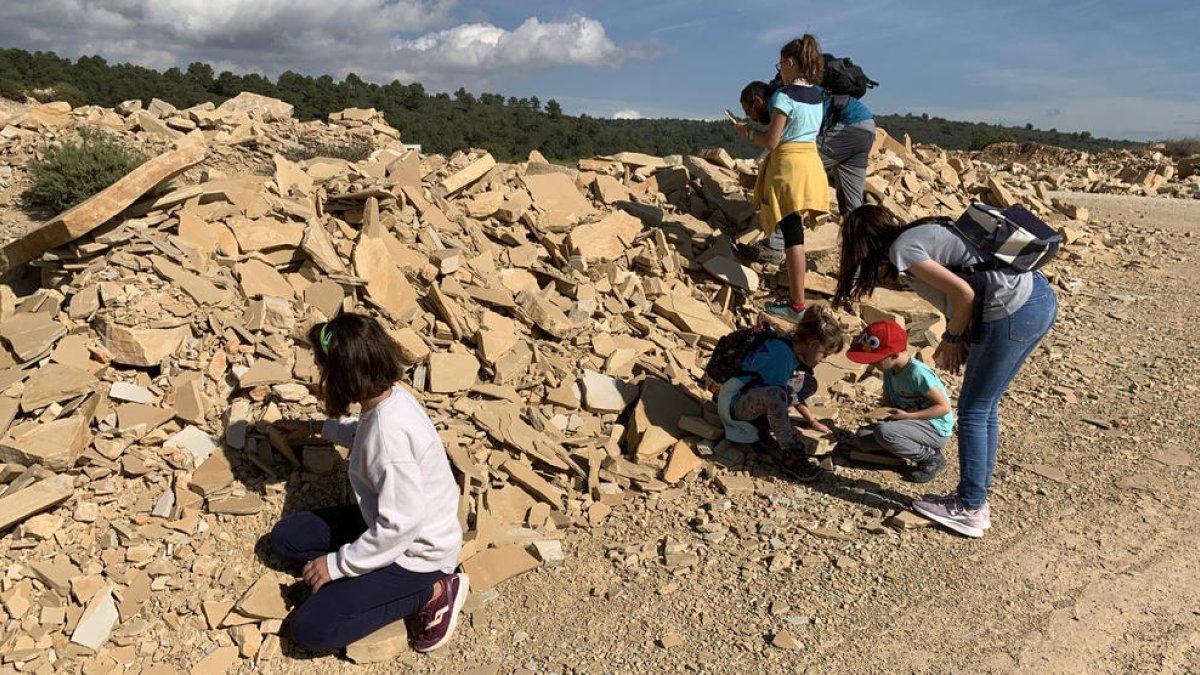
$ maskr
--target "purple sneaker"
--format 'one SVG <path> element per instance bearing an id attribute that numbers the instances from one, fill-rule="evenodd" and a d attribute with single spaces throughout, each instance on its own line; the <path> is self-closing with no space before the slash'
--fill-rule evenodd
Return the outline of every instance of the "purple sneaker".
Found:
<path id="1" fill-rule="evenodd" d="M 914 511 L 960 534 L 974 538 L 982 537 L 986 528 L 990 525 L 989 511 L 986 505 L 977 509 L 969 509 L 955 493 L 947 496 L 928 500 L 915 500 L 912 505 Z"/>
<path id="2" fill-rule="evenodd" d="M 441 582 L 443 586 L 441 595 L 428 603 L 418 614 L 418 633 L 413 640 L 413 646 L 416 651 L 424 653 L 432 651 L 444 645 L 450 638 L 454 632 L 459 614 L 467 598 L 469 590 L 469 577 L 464 573 L 446 575 Z"/>
<path id="3" fill-rule="evenodd" d="M 980 509 L 983 513 L 984 520 L 983 529 L 987 529 L 991 527 L 990 518 L 990 503 L 986 502 Z M 925 493 L 920 500 L 928 502 L 939 500 L 944 498 L 943 496 L 935 493 Z"/>

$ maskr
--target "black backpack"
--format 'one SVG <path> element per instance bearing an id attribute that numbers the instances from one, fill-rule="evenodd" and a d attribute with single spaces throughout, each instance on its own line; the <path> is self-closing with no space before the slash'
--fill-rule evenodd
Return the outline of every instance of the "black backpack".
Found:
<path id="1" fill-rule="evenodd" d="M 823 88 L 830 94 L 836 96 L 848 96 L 860 99 L 864 97 L 868 89 L 876 87 L 878 83 L 867 76 L 861 67 L 855 64 L 848 57 L 838 58 L 828 53 L 824 53 L 824 77 L 822 83 Z"/>
<path id="2" fill-rule="evenodd" d="M 742 363 L 747 356 L 755 351 L 769 339 L 783 339 L 771 325 L 764 321 L 754 326 L 737 330 L 724 336 L 719 339 L 705 368 L 705 373 L 713 384 L 720 385 L 732 377 L 751 374 L 743 370 Z"/>

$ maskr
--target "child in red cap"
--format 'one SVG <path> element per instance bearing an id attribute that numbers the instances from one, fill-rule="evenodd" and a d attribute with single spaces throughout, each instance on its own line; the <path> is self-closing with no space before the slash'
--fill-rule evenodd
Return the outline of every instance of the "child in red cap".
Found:
<path id="1" fill-rule="evenodd" d="M 946 463 L 942 451 L 953 432 L 954 418 L 946 388 L 935 373 L 926 365 L 912 358 L 907 352 L 907 335 L 905 329 L 894 321 L 880 321 L 871 324 L 855 339 L 847 353 L 848 359 L 860 363 L 873 365 L 882 372 L 884 385 L 882 406 L 898 408 L 886 420 L 859 429 L 856 435 L 857 446 L 863 451 L 872 452 L 884 451 L 917 464 L 908 477 L 912 482 L 923 483 L 931 481 Z"/>

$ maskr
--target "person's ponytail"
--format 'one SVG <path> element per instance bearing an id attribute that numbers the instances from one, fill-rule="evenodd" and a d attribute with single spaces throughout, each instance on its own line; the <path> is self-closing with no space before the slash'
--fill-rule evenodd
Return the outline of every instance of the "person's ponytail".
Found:
<path id="1" fill-rule="evenodd" d="M 801 40 L 801 55 L 798 61 L 800 68 L 801 76 L 811 84 L 816 85 L 822 84 L 824 75 L 824 59 L 817 39 L 810 34 L 805 34 Z"/>

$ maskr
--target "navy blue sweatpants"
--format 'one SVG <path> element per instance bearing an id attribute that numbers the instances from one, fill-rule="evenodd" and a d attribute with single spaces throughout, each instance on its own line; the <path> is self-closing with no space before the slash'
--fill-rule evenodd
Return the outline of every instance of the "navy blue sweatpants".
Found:
<path id="1" fill-rule="evenodd" d="M 294 641 L 309 651 L 322 652 L 341 648 L 392 622 L 417 613 L 431 599 L 434 584 L 446 574 L 439 571 L 424 573 L 410 571 L 394 564 L 357 577 L 342 578 L 328 583 L 292 612 L 290 619 Z M 349 505 L 296 513 L 281 520 L 271 531 L 273 549 L 285 561 L 301 566 L 313 559 L 325 555 L 358 538 L 367 529 L 357 506 Z"/>

